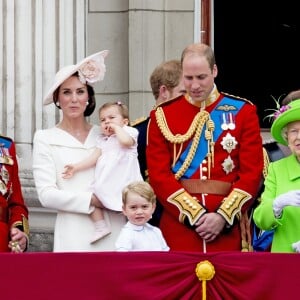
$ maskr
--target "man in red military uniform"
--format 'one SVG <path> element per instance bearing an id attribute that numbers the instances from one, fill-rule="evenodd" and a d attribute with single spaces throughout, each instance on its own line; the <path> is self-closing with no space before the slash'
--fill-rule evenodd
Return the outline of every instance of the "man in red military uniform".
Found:
<path id="1" fill-rule="evenodd" d="M 205 44 L 192 44 L 183 51 L 181 60 L 183 70 L 184 84 L 188 94 L 163 103 L 152 112 L 148 131 L 147 160 L 150 183 L 164 208 L 160 223 L 160 227 L 171 250 L 211 252 L 212 251 L 239 251 L 243 248 L 251 249 L 245 233 L 245 226 L 239 226 L 245 218 L 247 211 L 252 204 L 259 187 L 263 166 L 262 142 L 256 108 L 251 102 L 219 92 L 214 82 L 217 72 L 213 50 Z M 241 235 L 246 239 L 242 242 Z"/>
<path id="2" fill-rule="evenodd" d="M 22 252 L 26 250 L 28 245 L 28 236 L 29 232 L 28 221 L 28 210 L 24 202 L 22 194 L 18 171 L 18 165 L 16 157 L 15 145 L 13 141 L 6 137 L 0 136 L 0 252 Z"/>

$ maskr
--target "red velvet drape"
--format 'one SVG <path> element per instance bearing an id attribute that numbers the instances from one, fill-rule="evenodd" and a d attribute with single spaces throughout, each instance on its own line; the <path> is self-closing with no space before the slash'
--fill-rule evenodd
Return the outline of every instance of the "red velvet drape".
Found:
<path id="1" fill-rule="evenodd" d="M 16 254 L 6 253 L 0 254 L 0 267 L 1 299 L 43 300 L 52 299 L 92 300 L 96 299 L 107 300 L 123 299 L 166 300 L 197 300 L 202 299 L 202 284 L 196 276 L 195 270 L 198 263 L 207 260 L 214 266 L 215 274 L 213 278 L 206 283 L 206 299 L 268 300 L 285 299 L 295 299 L 299 292 L 300 281 L 299 277 L 300 263 L 300 256 L 296 254 L 250 253 L 236 253 L 228 252 L 204 254 L 181 252 L 132 252 L 128 253 L 104 252 L 100 253 L 30 253 Z"/>

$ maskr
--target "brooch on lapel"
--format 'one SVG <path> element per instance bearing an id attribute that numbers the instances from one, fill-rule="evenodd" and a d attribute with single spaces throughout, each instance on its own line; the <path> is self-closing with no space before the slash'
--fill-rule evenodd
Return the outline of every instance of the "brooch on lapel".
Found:
<path id="1" fill-rule="evenodd" d="M 229 174 L 233 170 L 235 166 L 233 161 L 229 155 L 228 155 L 227 159 L 226 157 L 222 164 L 223 170 L 227 173 L 225 174 Z"/>
<path id="2" fill-rule="evenodd" d="M 223 137 L 221 144 L 222 145 L 224 150 L 225 150 L 229 153 L 231 153 L 232 150 L 236 148 L 236 146 L 238 143 L 235 138 L 236 137 L 234 137 L 229 133 L 227 133 L 226 136 Z"/>

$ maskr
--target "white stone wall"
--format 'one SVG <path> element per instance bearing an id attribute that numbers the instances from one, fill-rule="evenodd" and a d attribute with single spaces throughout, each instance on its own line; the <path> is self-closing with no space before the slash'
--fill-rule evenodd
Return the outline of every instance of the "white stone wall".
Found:
<path id="1" fill-rule="evenodd" d="M 110 49 L 110 54 L 107 60 L 107 74 L 105 80 L 97 90 L 98 105 L 111 100 L 120 99 L 129 105 L 130 117 L 133 120 L 139 117 L 148 115 L 154 104 L 149 81 L 150 74 L 157 65 L 167 59 L 180 58 L 181 52 L 186 45 L 193 42 L 194 27 L 194 0 L 128 0 L 130 1 L 120 0 L 103 1 L 91 0 L 89 3 L 87 23 L 87 51 L 91 53 L 101 49 Z M 97 27 L 99 31 L 95 31 Z"/>

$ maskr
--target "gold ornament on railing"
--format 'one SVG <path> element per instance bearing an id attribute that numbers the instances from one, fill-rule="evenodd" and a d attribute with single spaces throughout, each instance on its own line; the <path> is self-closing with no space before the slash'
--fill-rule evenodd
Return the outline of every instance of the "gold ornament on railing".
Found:
<path id="1" fill-rule="evenodd" d="M 214 276 L 215 274 L 215 270 L 213 265 L 207 260 L 204 261 L 200 262 L 199 262 L 196 267 L 195 271 L 197 276 L 200 281 L 202 281 L 202 300 L 206 300 L 206 282 L 207 280 L 211 280 Z"/>

